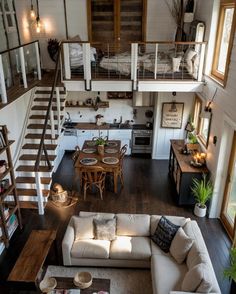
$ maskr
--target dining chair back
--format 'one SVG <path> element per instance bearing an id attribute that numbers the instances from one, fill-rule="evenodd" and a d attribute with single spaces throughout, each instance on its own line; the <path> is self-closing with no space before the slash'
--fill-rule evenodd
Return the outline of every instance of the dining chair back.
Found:
<path id="1" fill-rule="evenodd" d="M 86 199 L 86 195 L 87 191 L 88 188 L 92 189 L 92 187 L 94 187 L 98 188 L 100 195 L 101 199 L 103 199 L 103 193 L 105 186 L 105 179 L 106 173 L 102 167 L 96 166 L 85 166 L 81 171 L 82 176 L 82 180 L 84 195 L 84 200 Z"/>
<path id="2" fill-rule="evenodd" d="M 75 147 L 75 151 L 72 156 L 73 164 L 74 166 L 80 154 L 80 147 L 78 145 Z"/>
<path id="3" fill-rule="evenodd" d="M 126 144 L 120 149 L 119 160 L 119 166 L 118 175 L 120 178 L 121 184 L 123 188 L 124 185 L 123 169 L 123 163 L 124 157 L 127 151 L 128 145 Z"/>

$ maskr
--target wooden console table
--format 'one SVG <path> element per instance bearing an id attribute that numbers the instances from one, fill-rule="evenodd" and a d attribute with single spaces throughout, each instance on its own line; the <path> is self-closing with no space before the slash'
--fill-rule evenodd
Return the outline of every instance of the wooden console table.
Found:
<path id="1" fill-rule="evenodd" d="M 177 203 L 180 205 L 192 205 L 196 202 L 193 195 L 191 190 L 192 182 L 193 178 L 201 179 L 203 173 L 208 174 L 209 172 L 206 166 L 202 167 L 194 167 L 189 164 L 192 159 L 192 155 L 185 155 L 180 152 L 184 146 L 184 140 L 170 140 L 171 144 L 169 162 L 169 175 L 175 185 L 176 190 L 177 194 Z"/>
<path id="2" fill-rule="evenodd" d="M 17 282 L 32 283 L 36 284 L 37 277 L 40 270 L 41 270 L 45 260 L 47 256 L 51 246 L 56 237 L 56 230 L 33 230 L 30 235 L 20 255 L 17 260 L 17 261 L 8 278 L 8 281 L 13 282 Z"/>

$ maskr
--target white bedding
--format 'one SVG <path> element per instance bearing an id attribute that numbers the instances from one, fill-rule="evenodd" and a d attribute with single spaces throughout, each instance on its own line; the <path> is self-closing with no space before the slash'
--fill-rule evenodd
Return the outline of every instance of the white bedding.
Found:
<path id="1" fill-rule="evenodd" d="M 73 67 L 78 67 L 83 65 L 83 50 L 81 45 L 77 43 L 73 43 L 69 44 L 69 46 L 70 62 L 70 66 Z M 90 59 L 91 61 L 95 61 L 96 48 L 92 47 L 90 49 Z"/>

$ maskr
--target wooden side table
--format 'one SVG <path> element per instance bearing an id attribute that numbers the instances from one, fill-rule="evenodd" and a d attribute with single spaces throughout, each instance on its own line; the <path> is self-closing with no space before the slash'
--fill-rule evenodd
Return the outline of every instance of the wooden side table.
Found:
<path id="1" fill-rule="evenodd" d="M 8 282 L 21 282 L 28 283 L 32 284 L 32 283 L 36 284 L 37 277 L 42 267 L 50 249 L 52 244 L 56 238 L 56 230 L 33 230 L 30 235 L 20 255 L 17 260 L 17 261 L 8 278 Z"/>

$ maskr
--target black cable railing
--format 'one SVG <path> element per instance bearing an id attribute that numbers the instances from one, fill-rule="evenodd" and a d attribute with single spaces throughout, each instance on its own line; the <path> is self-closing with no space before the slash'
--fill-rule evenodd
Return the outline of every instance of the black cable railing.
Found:
<path id="1" fill-rule="evenodd" d="M 61 50 L 61 45 L 60 43 L 58 50 L 57 61 L 56 59 L 55 73 L 52 87 L 50 95 L 49 102 L 47 110 L 44 124 L 41 138 L 38 151 L 37 156 L 35 163 L 34 171 L 37 172 L 38 172 L 40 167 L 40 163 L 42 156 L 43 150 L 45 156 L 48 167 L 51 169 L 51 165 L 46 148 L 45 143 L 44 144 L 46 132 L 51 109 L 52 105 L 53 97 L 56 86 L 57 86 L 59 71 L 60 56 Z"/>

